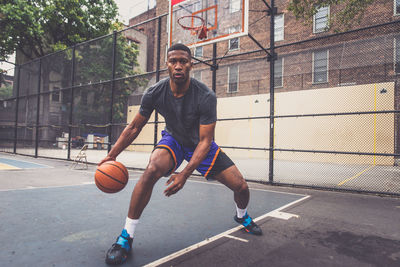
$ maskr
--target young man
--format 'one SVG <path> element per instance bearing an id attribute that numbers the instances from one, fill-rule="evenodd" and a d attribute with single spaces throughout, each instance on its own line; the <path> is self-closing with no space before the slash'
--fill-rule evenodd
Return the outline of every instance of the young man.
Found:
<path id="1" fill-rule="evenodd" d="M 109 153 L 99 164 L 115 159 L 128 146 L 133 142 L 147 122 L 153 110 L 157 110 L 165 119 L 166 126 L 161 139 L 153 151 L 150 158 L 149 163 L 133 190 L 125 226 L 121 234 L 106 254 L 106 262 L 110 264 L 121 264 L 126 260 L 131 250 L 135 228 L 144 209 L 149 202 L 154 185 L 161 177 L 170 175 L 164 194 L 168 197 L 178 192 L 195 169 L 207 178 L 212 177 L 228 187 L 234 192 L 234 200 L 236 204 L 237 213 L 234 219 L 245 227 L 247 232 L 260 236 L 262 232 L 247 213 L 247 207 L 249 200 L 249 190 L 246 182 L 237 168 L 229 157 L 223 152 L 213 140 L 216 121 L 216 96 L 207 86 L 194 79 L 190 78 L 190 72 L 192 68 L 191 53 L 189 48 L 181 44 L 175 44 L 168 49 L 167 63 L 169 78 L 162 80 L 147 90 L 142 98 L 140 109 L 130 124 L 126 127 Z M 184 159 L 189 163 L 180 173 L 172 174 L 180 165 Z"/>

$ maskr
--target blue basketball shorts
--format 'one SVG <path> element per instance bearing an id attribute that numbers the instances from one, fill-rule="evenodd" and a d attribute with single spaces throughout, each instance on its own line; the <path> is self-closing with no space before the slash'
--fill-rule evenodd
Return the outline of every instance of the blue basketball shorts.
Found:
<path id="1" fill-rule="evenodd" d="M 232 160 L 223 152 L 217 144 L 213 140 L 210 150 L 205 158 L 196 169 L 203 176 L 208 179 L 228 168 L 234 164 Z M 192 157 L 194 152 L 194 148 L 190 148 L 182 146 L 174 137 L 164 130 L 163 130 L 161 139 L 155 148 L 156 149 L 166 149 L 170 154 L 174 162 L 174 166 L 172 168 L 166 175 L 167 176 L 173 173 L 181 164 L 183 160 L 190 161 Z"/>

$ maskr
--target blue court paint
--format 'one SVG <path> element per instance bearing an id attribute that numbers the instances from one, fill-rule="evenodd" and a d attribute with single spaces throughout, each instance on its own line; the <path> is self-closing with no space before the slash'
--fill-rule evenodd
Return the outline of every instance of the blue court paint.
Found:
<path id="1" fill-rule="evenodd" d="M 0 163 L 2 163 L 13 166 L 19 168 L 23 169 L 40 168 L 49 168 L 49 166 L 33 163 L 25 161 L 16 160 L 4 158 L 0 158 Z"/>

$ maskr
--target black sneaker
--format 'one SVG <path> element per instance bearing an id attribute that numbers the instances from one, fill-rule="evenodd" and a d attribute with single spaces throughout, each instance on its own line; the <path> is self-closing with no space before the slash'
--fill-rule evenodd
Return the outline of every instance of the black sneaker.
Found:
<path id="1" fill-rule="evenodd" d="M 238 223 L 243 225 L 246 232 L 256 235 L 262 235 L 262 231 L 256 223 L 254 223 L 254 222 L 250 216 L 246 213 L 244 217 L 242 218 L 238 218 L 236 214 L 234 217 L 234 220 Z"/>
<path id="2" fill-rule="evenodd" d="M 111 248 L 107 251 L 106 256 L 106 263 L 109 264 L 116 265 L 124 263 L 130 254 L 132 246 L 133 238 L 131 238 L 125 229 L 124 229 L 121 234 L 117 239 L 116 243 L 113 244 Z"/>

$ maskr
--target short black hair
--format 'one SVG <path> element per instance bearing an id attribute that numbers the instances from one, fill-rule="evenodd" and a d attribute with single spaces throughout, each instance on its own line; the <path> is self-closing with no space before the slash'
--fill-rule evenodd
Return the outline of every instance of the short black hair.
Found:
<path id="1" fill-rule="evenodd" d="M 192 57 L 191 52 L 191 50 L 185 45 L 181 43 L 177 43 L 173 45 L 167 50 L 167 54 L 172 51 L 177 50 L 181 50 L 186 51 L 189 55 L 190 59 Z"/>

